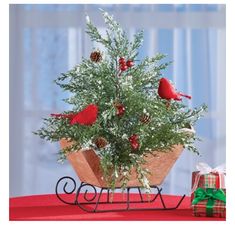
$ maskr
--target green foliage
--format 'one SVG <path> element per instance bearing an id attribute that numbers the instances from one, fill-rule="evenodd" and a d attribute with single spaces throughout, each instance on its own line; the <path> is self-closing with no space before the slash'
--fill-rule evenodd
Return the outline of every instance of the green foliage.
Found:
<path id="1" fill-rule="evenodd" d="M 138 32 L 131 43 L 125 33 L 117 22 L 109 15 L 105 12 L 102 12 L 107 28 L 105 37 L 102 37 L 96 27 L 88 19 L 87 24 L 87 32 L 90 36 L 91 40 L 102 44 L 105 48 L 105 55 L 101 62 L 94 62 L 89 59 L 83 59 L 81 63 L 68 72 L 63 74 L 54 82 L 62 88 L 62 89 L 71 93 L 69 98 L 63 100 L 73 106 L 72 111 L 65 111 L 64 114 L 74 113 L 81 110 L 90 103 L 97 104 L 99 108 L 99 113 L 96 123 L 90 126 L 77 125 L 71 125 L 68 118 L 60 119 L 53 117 L 44 119 L 44 126 L 34 133 L 47 140 L 53 142 L 58 141 L 63 138 L 73 141 L 74 145 L 66 149 L 61 150 L 60 155 L 60 159 L 65 159 L 66 153 L 88 147 L 94 148 L 96 152 L 101 158 L 101 165 L 104 171 L 105 179 L 109 181 L 112 188 L 114 188 L 116 179 L 121 175 L 124 189 L 129 179 L 130 170 L 134 167 L 137 169 L 139 180 L 148 192 L 149 186 L 146 176 L 149 172 L 140 166 L 144 163 L 144 156 L 154 150 L 161 151 L 166 151 L 171 149 L 175 145 L 181 144 L 193 152 L 198 153 L 198 151 L 193 144 L 197 138 L 194 134 L 190 134 L 181 130 L 183 128 L 194 125 L 206 109 L 205 105 L 194 109 L 190 109 L 181 102 L 172 101 L 169 109 L 166 105 L 167 101 L 159 97 L 157 93 L 158 84 L 161 77 L 161 71 L 168 67 L 169 63 L 162 63 L 163 54 L 156 54 L 153 58 L 146 57 L 143 61 L 135 62 L 134 66 L 123 72 L 119 72 L 119 65 L 118 61 L 120 57 L 125 57 L 126 60 L 135 60 L 138 54 L 138 50 L 143 41 L 143 31 Z M 98 149 L 91 140 L 98 137 L 104 137 L 109 143 L 105 148 Z M 128 139 L 132 134 L 138 134 L 140 146 L 137 150 L 133 150 Z M 121 102 L 125 107 L 125 111 L 124 115 L 120 117 L 116 115 L 115 102 Z M 149 114 L 150 119 L 149 123 L 144 123 L 140 121 L 140 117 L 144 114 Z"/>

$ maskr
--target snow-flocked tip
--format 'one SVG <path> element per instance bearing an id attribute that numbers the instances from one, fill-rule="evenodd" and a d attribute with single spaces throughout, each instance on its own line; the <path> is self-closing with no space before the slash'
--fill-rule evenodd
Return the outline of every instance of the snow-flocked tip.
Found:
<path id="1" fill-rule="evenodd" d="M 86 22 L 88 25 L 91 21 L 90 22 L 90 18 L 87 14 L 86 17 Z"/>
<path id="2" fill-rule="evenodd" d="M 105 17 L 109 16 L 108 12 L 107 12 L 103 9 L 102 8 L 98 8 L 102 13 L 104 17 Z"/>

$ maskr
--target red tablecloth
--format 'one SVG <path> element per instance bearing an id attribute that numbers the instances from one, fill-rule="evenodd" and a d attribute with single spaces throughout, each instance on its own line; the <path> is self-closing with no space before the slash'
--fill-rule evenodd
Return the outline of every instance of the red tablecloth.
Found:
<path id="1" fill-rule="evenodd" d="M 196 217 L 192 216 L 192 212 L 190 208 L 190 197 L 185 197 L 179 208 L 175 210 L 162 210 L 140 211 L 114 211 L 102 213 L 88 213 L 82 210 L 76 205 L 67 205 L 63 203 L 54 195 L 36 195 L 32 196 L 28 196 L 22 197 L 10 198 L 10 211 L 9 216 L 10 220 L 91 220 L 95 221 L 100 220 L 117 220 L 115 221 L 124 220 L 146 221 L 159 220 L 192 220 L 196 221 L 209 220 L 213 221 L 218 220 L 225 220 L 225 218 L 201 217 Z M 179 196 L 163 195 L 164 200 L 167 207 L 171 207 L 176 205 L 180 198 Z M 144 203 L 146 204 L 141 204 L 141 207 L 156 207 L 163 207 L 158 197 L 154 204 Z M 123 206 L 111 204 L 108 208 L 115 209 L 120 207 L 122 208 L 126 206 Z M 131 200 L 139 199 L 138 194 L 131 194 Z M 70 195 L 64 195 L 63 193 L 63 198 L 67 199 Z M 118 193 L 118 198 L 122 199 L 123 195 Z"/>

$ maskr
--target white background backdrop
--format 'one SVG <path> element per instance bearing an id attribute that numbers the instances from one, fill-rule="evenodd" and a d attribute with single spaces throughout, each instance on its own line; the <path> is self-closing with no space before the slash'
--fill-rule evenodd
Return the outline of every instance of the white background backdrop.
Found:
<path id="1" fill-rule="evenodd" d="M 213 166 L 217 166 L 225 161 L 225 142 L 226 138 L 225 119 L 225 5 L 122 5 L 11 5 L 10 10 L 10 159 L 10 196 L 15 196 L 31 194 L 53 193 L 56 182 L 60 176 L 69 175 L 76 177 L 72 169 L 68 164 L 60 165 L 56 162 L 58 148 L 58 144 L 49 144 L 31 133 L 42 125 L 42 118 L 53 112 L 59 112 L 65 110 L 67 106 L 60 101 L 65 95 L 51 82 L 62 72 L 66 71 L 81 60 L 81 56 L 88 57 L 93 46 L 85 34 L 85 12 L 89 14 L 94 23 L 102 30 L 104 30 L 100 14 L 97 9 L 101 7 L 111 13 L 126 29 L 131 38 L 136 29 L 143 28 L 145 32 L 145 43 L 140 53 L 140 57 L 160 52 L 168 54 L 167 60 L 174 60 L 173 64 L 164 74 L 175 82 L 178 89 L 193 96 L 193 100 L 186 102 L 191 106 L 197 106 L 204 102 L 209 105 L 209 113 L 201 120 L 195 128 L 203 141 L 197 145 L 203 156 L 198 157 L 186 151 L 177 162 L 163 184 L 165 193 L 190 193 L 191 173 L 195 168 L 195 164 L 200 161 L 205 161 Z"/>

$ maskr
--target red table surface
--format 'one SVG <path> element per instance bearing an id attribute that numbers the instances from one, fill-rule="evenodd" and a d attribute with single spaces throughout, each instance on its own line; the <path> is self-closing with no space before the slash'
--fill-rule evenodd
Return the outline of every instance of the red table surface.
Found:
<path id="1" fill-rule="evenodd" d="M 185 197 L 179 208 L 174 210 L 161 210 L 139 211 L 113 211 L 102 213 L 88 213 L 82 210 L 76 205 L 67 205 L 63 203 L 53 194 L 47 195 L 37 195 L 20 197 L 10 198 L 9 220 L 61 220 L 102 221 L 155 221 L 159 220 L 164 221 L 191 221 L 189 220 L 196 221 L 224 221 L 226 218 L 204 217 L 195 217 L 192 215 L 192 211 L 190 207 L 190 197 Z M 180 198 L 179 196 L 167 195 L 163 195 L 164 200 L 167 207 L 171 207 L 176 205 Z M 153 204 L 147 203 L 139 205 L 131 204 L 130 208 L 139 207 L 145 208 L 150 207 L 162 207 L 162 205 L 158 197 Z M 108 209 L 124 208 L 125 205 L 110 204 Z M 131 194 L 130 199 L 133 200 L 139 200 L 139 194 Z M 123 197 L 123 194 L 117 194 L 115 195 L 120 201 Z M 71 198 L 71 195 L 63 194 L 63 198 L 67 199 Z"/>

